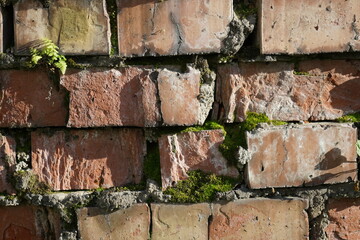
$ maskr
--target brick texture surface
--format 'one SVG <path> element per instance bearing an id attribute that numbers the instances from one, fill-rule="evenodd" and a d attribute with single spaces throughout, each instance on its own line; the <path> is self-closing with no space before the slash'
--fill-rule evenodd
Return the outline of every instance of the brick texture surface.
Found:
<path id="1" fill-rule="evenodd" d="M 356 151 L 355 146 L 357 138 L 357 133 L 355 128 L 348 124 L 325 124 L 311 124 L 271 127 L 267 129 L 260 129 L 247 134 L 248 149 L 251 155 L 246 171 L 248 184 L 251 188 L 256 188 L 302 186 L 303 184 L 307 186 L 344 182 L 357 179 L 357 172 Z"/>
<path id="2" fill-rule="evenodd" d="M 325 230 L 329 240 L 345 239 L 349 240 L 353 240 L 360 239 L 360 227 L 359 223 L 360 219 L 360 199 L 330 199 L 327 208 L 330 222 L 329 223 Z"/>
<path id="3" fill-rule="evenodd" d="M 22 0 L 14 5 L 15 15 L 15 48 L 18 54 L 25 54 L 26 48 L 36 45 L 36 41 L 43 38 L 47 38 L 53 41 L 56 45 L 60 47 L 61 52 L 67 54 L 87 54 L 109 54 L 110 48 L 110 30 L 109 21 L 104 0 L 93 0 L 95 1 L 79 0 L 75 1 L 71 0 L 56 1 L 52 2 L 49 7 L 44 7 L 41 2 L 34 0 Z"/>
<path id="4" fill-rule="evenodd" d="M 33 132 L 31 136 L 32 144 L 32 163 L 33 171 L 38 175 L 40 180 L 50 185 L 55 190 L 95 189 L 101 187 L 107 187 L 119 186 L 131 183 L 138 183 L 142 180 L 143 159 L 145 152 L 145 141 L 142 130 L 137 129 L 107 129 L 103 130 L 75 130 L 47 132 L 43 132 L 40 130 Z"/>
<path id="5" fill-rule="evenodd" d="M 15 170 L 16 158 L 16 144 L 15 140 L 11 137 L 0 134 L 0 192 L 5 192 L 9 194 L 15 193 L 14 189 L 9 181 L 9 177 L 11 173 Z"/>
<path id="6" fill-rule="evenodd" d="M 65 102 L 65 91 L 52 81 L 44 70 L 29 71 L 15 70 L 2 70 L 0 73 L 0 89 L 1 93 L 0 106 L 0 127 L 33 127 L 56 126 L 66 126 L 67 109 Z"/>
<path id="7" fill-rule="evenodd" d="M 316 120 L 333 120 L 343 115 L 360 111 L 360 97 L 357 91 L 360 87 L 360 61 L 332 60 L 312 60 L 312 61 L 299 62 L 297 72 L 294 73 L 294 64 L 282 62 L 270 63 L 246 63 L 223 65 L 218 68 L 217 91 L 217 102 L 223 106 L 220 110 L 218 117 L 228 122 L 236 122 L 244 120 L 247 111 L 266 113 L 272 119 L 276 119 L 285 121 Z"/>
<path id="8" fill-rule="evenodd" d="M 205 203 L 199 204 L 185 205 L 155 204 L 151 204 L 152 218 L 152 232 L 151 239 L 154 240 L 183 239 L 187 239 L 208 240 L 208 219 L 211 213 L 209 204 Z"/>
<path id="9" fill-rule="evenodd" d="M 129 208 L 115 211 L 111 213 L 107 213 L 103 210 L 98 208 L 82 208 L 77 211 L 78 223 L 81 239 L 86 240 L 96 239 L 109 240 L 113 239 L 124 240 L 130 239 L 143 240 L 149 240 L 150 214 L 149 207 L 145 204 L 136 204 Z"/>
<path id="10" fill-rule="evenodd" d="M 149 78 L 152 71 L 133 67 L 128 68 L 123 68 L 119 70 L 94 69 L 82 71 L 70 70 L 66 75 L 62 76 L 61 83 L 70 93 L 70 101 L 68 126 L 73 127 L 123 126 L 155 126 L 160 120 L 160 116 L 157 95 L 157 85 Z"/>
<path id="11" fill-rule="evenodd" d="M 0 233 L 1 239 L 6 240 L 22 239 L 31 240 L 55 239 L 59 239 L 60 235 L 60 227 L 59 216 L 54 212 L 49 209 L 44 209 L 44 208 L 28 206 L 24 205 L 25 206 L 9 207 L 0 207 Z"/>
<path id="12" fill-rule="evenodd" d="M 213 218 L 211 222 L 209 231 L 210 235 L 210 240 L 240 240 L 257 239 L 278 240 L 299 239 L 308 240 L 308 232 L 309 228 L 308 223 L 307 214 L 305 210 L 307 207 L 307 201 L 299 199 L 289 199 L 285 200 L 275 199 L 251 199 L 247 200 L 241 200 L 224 204 L 213 204 Z"/>
<path id="13" fill-rule="evenodd" d="M 346 1 L 338 0 L 300 1 L 274 0 L 262 0 L 259 7 L 260 11 L 260 44 L 262 53 L 271 54 L 277 54 L 281 53 L 290 54 L 302 54 L 307 53 L 330 52 L 360 51 L 360 37 L 359 33 L 360 19 L 356 16 L 360 10 L 360 6 L 357 0 L 350 0 Z"/>
<path id="14" fill-rule="evenodd" d="M 118 33 L 120 54 L 126 56 L 165 55 L 192 54 L 199 53 L 220 52 L 222 45 L 222 41 L 227 37 L 229 30 L 228 26 L 233 18 L 232 0 L 213 1 L 199 0 L 178 0 L 156 1 L 132 0 L 118 0 Z"/>
<path id="15" fill-rule="evenodd" d="M 227 161 L 218 150 L 219 145 L 223 142 L 225 138 L 223 130 L 206 130 L 206 131 L 181 133 L 173 135 L 164 135 L 159 140 L 160 157 L 162 178 L 162 187 L 165 188 L 171 186 L 179 180 L 183 180 L 187 178 L 187 171 L 196 170 L 201 170 L 205 172 L 237 178 L 239 174 L 236 168 L 228 165 Z"/>

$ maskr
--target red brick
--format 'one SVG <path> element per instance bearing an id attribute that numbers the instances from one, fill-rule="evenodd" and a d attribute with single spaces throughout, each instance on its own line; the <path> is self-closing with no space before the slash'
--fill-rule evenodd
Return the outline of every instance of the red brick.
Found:
<path id="1" fill-rule="evenodd" d="M 303 239 L 305 240 L 309 239 L 308 234 L 309 230 L 307 214 L 305 210 L 308 206 L 306 200 L 296 199 L 288 199 L 284 200 L 276 199 L 250 199 L 231 202 L 224 204 L 213 204 L 213 218 L 210 224 L 209 233 L 210 240 L 236 240 L 261 239 L 274 240 Z"/>
<path id="2" fill-rule="evenodd" d="M 157 85 L 149 78 L 152 71 L 133 67 L 117 70 L 95 69 L 81 71 L 71 70 L 61 77 L 61 83 L 70 93 L 70 105 L 68 126 L 73 127 L 123 126 L 155 126 L 160 120 L 160 116 L 157 97 Z"/>
<path id="3" fill-rule="evenodd" d="M 65 104 L 65 91 L 52 81 L 44 70 L 32 71 L 8 70 L 2 70 L 0 73 L 0 90 L 2 93 L 2 98 L 0 102 L 0 127 L 33 127 L 56 126 L 63 126 L 66 124 L 67 108 Z"/>
<path id="4" fill-rule="evenodd" d="M 32 240 L 55 239 L 59 239 L 60 235 L 60 219 L 59 215 L 52 211 L 53 210 L 38 207 L 26 206 L 19 206 L 15 207 L 0 207 L 0 233 L 1 239 L 6 240 L 21 239 Z"/>
<path id="5" fill-rule="evenodd" d="M 201 92 L 201 76 L 200 71 L 191 67 L 188 67 L 188 71 L 184 73 L 173 71 L 166 69 L 161 70 L 158 77 L 158 86 L 161 104 L 161 111 L 164 125 L 202 125 L 206 119 L 210 109 L 207 104 L 202 104 L 200 100 Z"/>
<path id="6" fill-rule="evenodd" d="M 4 136 L 0 134 L 0 192 L 6 192 L 9 194 L 15 193 L 15 191 L 13 187 L 9 181 L 8 180 L 8 174 L 10 174 L 15 170 L 16 158 L 16 143 L 14 139 L 8 136 Z"/>
<path id="7" fill-rule="evenodd" d="M 222 46 L 222 42 L 227 36 L 229 32 L 229 24 L 233 18 L 232 4 L 232 0 L 213 1 L 197 0 L 188 1 L 178 0 L 156 1 L 132 0 L 118 0 L 118 33 L 120 54 L 124 56 L 170 55 L 220 52 Z"/>
<path id="8" fill-rule="evenodd" d="M 140 129 L 106 129 L 102 130 L 75 130 L 47 132 L 43 132 L 40 130 L 33 132 L 31 137 L 32 143 L 32 163 L 33 171 L 38 175 L 40 180 L 50 185 L 53 190 L 95 189 L 101 187 L 107 188 L 115 186 L 119 186 L 131 183 L 138 183 L 142 180 L 143 166 L 143 159 L 145 152 L 145 141 L 143 133 Z"/>
<path id="9" fill-rule="evenodd" d="M 301 54 L 308 53 L 329 52 L 360 51 L 360 20 L 355 16 L 360 10 L 360 6 L 357 0 L 349 0 L 345 1 L 341 0 L 299 1 L 275 0 L 262 0 L 259 7 L 260 11 L 260 30 L 260 40 L 261 52 L 267 54 L 277 54 L 281 53 L 290 54 Z"/>
<path id="10" fill-rule="evenodd" d="M 298 71 L 306 73 L 306 75 L 298 75 L 294 74 L 294 65 L 291 63 L 244 63 L 227 65 L 223 65 L 218 68 L 217 91 L 217 102 L 224 107 L 220 110 L 219 117 L 228 122 L 234 122 L 243 121 L 246 111 L 266 113 L 271 119 L 287 121 L 314 120 L 333 120 L 346 114 L 360 111 L 360 97 L 356 90 L 360 88 L 360 61 L 333 60 L 300 61 Z"/>
<path id="11" fill-rule="evenodd" d="M 164 189 L 172 185 L 180 180 L 184 180 L 188 177 L 187 172 L 193 170 L 200 170 L 218 175 L 230 176 L 235 178 L 239 176 L 239 173 L 236 167 L 230 166 L 227 161 L 218 150 L 219 145 L 223 142 L 225 138 L 223 130 L 205 130 L 207 131 L 189 132 L 172 135 L 163 135 L 159 140 L 160 157 L 162 178 L 162 186 Z"/>
<path id="12" fill-rule="evenodd" d="M 345 239 L 350 240 L 355 240 L 360 239 L 360 199 L 330 199 L 327 207 L 328 211 L 329 221 L 329 225 L 324 229 L 327 235 L 329 240 Z"/>
<path id="13" fill-rule="evenodd" d="M 208 220 L 211 212 L 209 204 L 205 203 L 200 203 L 198 204 L 185 205 L 161 204 L 151 204 L 152 218 L 152 232 L 151 239 L 154 240 L 185 239 L 208 240 Z"/>
<path id="14" fill-rule="evenodd" d="M 116 239 L 128 239 L 147 240 L 149 239 L 150 217 L 150 212 L 149 207 L 145 204 L 136 204 L 127 209 L 123 209 L 108 213 L 101 209 L 97 208 L 84 208 L 77 210 L 78 224 L 81 238 L 85 240 L 90 239 L 101 239 L 105 240 Z"/>
<path id="15" fill-rule="evenodd" d="M 253 188 L 303 186 L 304 185 L 309 186 L 345 182 L 352 180 L 357 180 L 357 172 L 356 151 L 355 146 L 357 138 L 357 133 L 355 128 L 348 124 L 340 124 L 323 123 L 319 124 L 311 124 L 271 127 L 254 131 L 247 134 L 248 150 L 251 156 L 246 170 L 248 185 Z"/>
<path id="16" fill-rule="evenodd" d="M 60 47 L 61 52 L 68 55 L 73 54 L 77 55 L 82 54 L 90 55 L 93 54 L 109 54 L 110 48 L 110 32 L 109 19 L 104 0 L 94 0 L 90 2 L 86 0 L 79 0 L 75 1 L 71 0 L 51 1 L 48 8 L 43 7 L 42 3 L 36 0 L 21 0 L 14 5 L 15 23 L 15 48 L 18 54 L 24 54 L 24 48 L 35 45 L 35 41 L 43 38 L 47 38 L 51 40 Z"/>

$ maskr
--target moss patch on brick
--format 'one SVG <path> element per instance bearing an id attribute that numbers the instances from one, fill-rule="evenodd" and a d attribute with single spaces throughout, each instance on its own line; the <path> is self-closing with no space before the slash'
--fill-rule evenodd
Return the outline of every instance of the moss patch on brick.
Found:
<path id="1" fill-rule="evenodd" d="M 216 192 L 224 192 L 232 190 L 236 184 L 236 180 L 228 177 L 218 176 L 211 174 L 204 173 L 200 171 L 190 171 L 188 174 L 189 178 L 185 180 L 179 181 L 175 187 L 169 188 L 163 193 L 171 196 L 170 202 L 181 203 L 188 203 L 205 202 L 214 201 Z"/>
<path id="2" fill-rule="evenodd" d="M 211 122 L 206 122 L 204 125 L 200 126 L 188 127 L 185 129 L 181 131 L 181 133 L 190 132 L 197 132 L 205 130 L 212 130 L 219 129 L 223 130 L 224 134 L 226 134 L 225 127 L 216 122 L 210 121 Z"/>
<path id="3" fill-rule="evenodd" d="M 111 48 L 110 53 L 111 55 L 115 55 L 118 54 L 119 51 L 118 46 L 118 42 L 117 23 L 117 7 L 116 0 L 106 0 L 106 6 L 107 10 L 110 20 L 110 24 L 111 36 L 110 41 L 111 39 Z"/>
<path id="4" fill-rule="evenodd" d="M 144 175 L 145 179 L 151 179 L 155 181 L 159 184 L 161 183 L 161 175 L 160 160 L 160 156 L 158 143 L 148 143 L 147 146 L 147 154 L 144 161 Z"/>
<path id="5" fill-rule="evenodd" d="M 360 112 L 356 112 L 358 113 L 350 114 L 346 115 L 337 119 L 335 119 L 339 122 L 360 122 Z"/>
<path id="6" fill-rule="evenodd" d="M 251 112 L 247 112 L 246 119 L 244 122 L 237 124 L 233 124 L 225 126 L 226 136 L 224 142 L 218 147 L 223 156 L 228 160 L 229 164 L 236 166 L 237 161 L 235 156 L 237 151 L 239 147 L 247 148 L 246 137 L 246 131 L 251 131 L 255 129 L 259 123 L 266 123 L 274 125 L 285 125 L 286 122 L 279 121 L 275 120 L 271 120 L 264 114 Z"/>

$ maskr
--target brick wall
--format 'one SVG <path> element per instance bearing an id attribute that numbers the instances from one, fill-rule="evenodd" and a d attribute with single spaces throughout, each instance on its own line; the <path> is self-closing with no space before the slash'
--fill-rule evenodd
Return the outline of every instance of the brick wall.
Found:
<path id="1" fill-rule="evenodd" d="M 111 0 L 75 1 L 3 0 L 0 4 L 0 239 L 85 239 L 300 239 L 360 239 L 360 192 L 358 163 L 360 151 L 360 21 L 358 0 L 318 0 L 314 1 L 272 0 L 224 0 L 220 1 L 194 0 Z M 44 38 L 51 40 L 68 60 L 65 74 L 46 55 L 34 65 L 34 48 L 40 53 L 46 46 Z"/>

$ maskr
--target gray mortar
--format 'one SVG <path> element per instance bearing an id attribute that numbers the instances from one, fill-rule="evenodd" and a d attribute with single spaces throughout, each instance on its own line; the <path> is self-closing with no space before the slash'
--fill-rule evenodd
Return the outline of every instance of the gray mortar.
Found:
<path id="1" fill-rule="evenodd" d="M 113 192 L 109 191 L 105 190 L 105 191 L 101 192 L 97 198 L 96 201 L 96 205 L 101 208 L 105 209 L 108 211 L 113 211 L 117 209 L 120 209 L 127 208 L 137 203 L 142 203 L 146 201 L 147 199 L 147 195 L 145 191 L 133 191 Z"/>
<path id="2" fill-rule="evenodd" d="M 228 55 L 232 55 L 238 52 L 248 36 L 254 29 L 256 21 L 256 15 L 250 15 L 245 18 L 240 20 L 235 14 L 234 17 L 232 21 L 230 22 L 229 27 L 229 32 L 227 37 L 223 40 L 222 45 L 221 53 L 224 54 Z"/>

